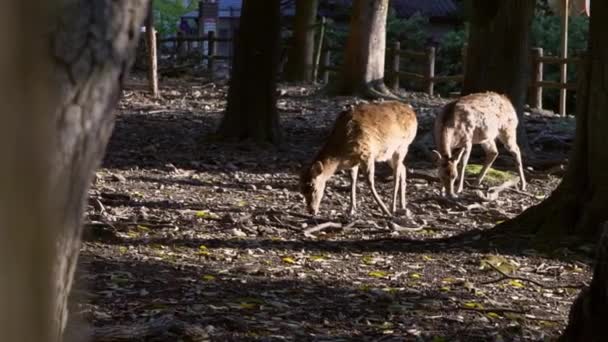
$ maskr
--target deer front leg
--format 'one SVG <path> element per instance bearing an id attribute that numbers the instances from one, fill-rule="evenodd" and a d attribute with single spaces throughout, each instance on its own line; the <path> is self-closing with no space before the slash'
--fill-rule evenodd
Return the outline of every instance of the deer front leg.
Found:
<path id="1" fill-rule="evenodd" d="M 463 190 L 464 182 L 466 167 L 467 166 L 472 148 L 472 142 L 468 142 L 465 147 L 464 150 L 464 154 L 462 158 L 462 164 L 460 174 L 459 186 L 457 192 L 458 193 L 462 192 Z"/>
<path id="2" fill-rule="evenodd" d="M 384 213 L 389 216 L 392 216 L 390 212 L 379 196 L 375 188 L 375 184 L 374 180 L 375 174 L 375 165 L 373 160 L 372 160 L 368 162 L 367 167 L 367 175 L 368 181 L 370 185 L 373 197 Z"/>

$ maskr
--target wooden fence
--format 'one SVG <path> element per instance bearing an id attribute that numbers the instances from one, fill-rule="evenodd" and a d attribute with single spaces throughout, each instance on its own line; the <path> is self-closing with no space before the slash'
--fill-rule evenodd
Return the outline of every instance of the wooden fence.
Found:
<path id="1" fill-rule="evenodd" d="M 578 75 L 583 70 L 582 66 L 583 58 L 573 57 L 567 58 L 563 58 L 552 56 L 544 56 L 543 48 L 533 48 L 531 52 L 532 78 L 531 79 L 528 94 L 528 104 L 533 108 L 543 109 L 543 88 L 558 89 L 564 92 L 570 90 L 577 90 L 577 82 L 560 82 L 544 81 L 544 65 L 547 64 L 561 65 L 566 64 L 577 64 L 577 75 L 576 80 L 581 79 Z M 566 106 L 561 104 L 560 103 L 559 110 L 561 116 L 566 116 Z"/>
<path id="2" fill-rule="evenodd" d="M 397 90 L 402 79 L 413 81 L 422 84 L 425 92 L 430 95 L 434 95 L 435 84 L 443 82 L 462 82 L 464 78 L 463 74 L 443 76 L 436 74 L 436 48 L 430 47 L 423 51 L 401 50 L 399 42 L 394 42 L 387 50 L 387 79 L 387 85 L 393 89 Z M 576 82 L 556 82 L 544 80 L 544 64 L 558 65 L 569 64 L 578 64 L 577 74 L 582 70 L 581 66 L 583 59 L 578 57 L 564 58 L 552 56 L 545 56 L 542 48 L 531 48 L 531 77 L 528 91 L 527 102 L 531 108 L 543 109 L 543 88 L 558 89 L 563 92 L 576 90 L 577 86 Z M 207 67 L 212 71 L 215 60 L 230 60 L 229 56 L 217 55 L 216 43 L 221 42 L 232 42 L 232 38 L 215 38 L 215 32 L 211 31 L 205 36 L 186 37 L 182 36 L 157 40 L 159 44 L 166 43 L 173 43 L 174 52 L 176 56 L 187 54 L 189 43 L 196 42 L 200 44 L 199 48 L 203 52 L 202 44 L 207 41 L 206 53 L 201 57 L 207 60 Z M 328 83 L 330 72 L 339 71 L 339 66 L 330 64 L 332 52 L 336 52 L 340 50 L 318 42 L 319 45 L 323 45 L 322 50 L 317 47 L 317 51 L 322 53 L 316 53 L 314 70 L 320 70 L 322 82 Z M 401 58 L 406 58 L 413 61 L 425 71 L 419 73 L 401 69 Z M 566 106 L 560 104 L 559 112 L 561 116 L 566 116 Z M 466 60 L 465 47 L 462 54 L 463 66 Z M 324 28 L 324 21 L 320 26 Z"/>
<path id="3" fill-rule="evenodd" d="M 217 38 L 214 31 L 209 31 L 205 36 L 192 36 L 188 37 L 184 36 L 179 36 L 171 38 L 160 39 L 158 44 L 167 43 L 173 43 L 174 55 L 177 56 L 182 56 L 188 53 L 190 49 L 189 44 L 193 42 L 199 43 L 199 48 L 202 52 L 204 42 L 207 42 L 206 54 L 201 57 L 207 60 L 207 66 L 209 70 L 213 70 L 214 61 L 219 60 L 230 60 L 230 56 L 217 55 L 217 43 L 222 42 L 232 42 L 232 38 Z"/>
<path id="4" fill-rule="evenodd" d="M 400 80 L 405 79 L 414 81 L 423 84 L 423 88 L 428 95 L 434 95 L 434 88 L 437 83 L 455 81 L 459 82 L 463 80 L 464 76 L 462 74 L 445 76 L 436 75 L 436 47 L 429 47 L 423 51 L 401 50 L 399 42 L 394 42 L 391 47 L 387 49 L 387 74 L 388 86 L 396 90 L 399 88 Z M 331 66 L 331 53 L 337 51 L 337 48 L 329 47 L 324 47 L 324 54 L 323 63 L 320 68 L 322 73 L 322 79 L 326 84 L 329 80 L 329 72 L 338 72 L 339 66 Z M 423 65 L 424 69 L 424 73 L 418 73 L 410 71 L 401 70 L 401 58 L 407 58 Z"/>

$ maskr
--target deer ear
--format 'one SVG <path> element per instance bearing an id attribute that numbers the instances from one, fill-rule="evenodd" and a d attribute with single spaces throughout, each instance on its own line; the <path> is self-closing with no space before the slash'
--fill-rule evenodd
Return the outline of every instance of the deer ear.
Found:
<path id="1" fill-rule="evenodd" d="M 443 158 L 440 153 L 436 150 L 432 150 L 432 157 L 434 162 L 438 164 L 442 159 Z"/>
<path id="2" fill-rule="evenodd" d="M 312 165 L 311 172 L 313 177 L 317 177 L 319 175 L 323 172 L 323 165 L 319 160 Z"/>
<path id="3" fill-rule="evenodd" d="M 465 149 L 466 148 L 460 148 L 458 152 L 451 158 L 451 161 L 455 162 L 457 164 L 459 163 L 464 153 Z"/>

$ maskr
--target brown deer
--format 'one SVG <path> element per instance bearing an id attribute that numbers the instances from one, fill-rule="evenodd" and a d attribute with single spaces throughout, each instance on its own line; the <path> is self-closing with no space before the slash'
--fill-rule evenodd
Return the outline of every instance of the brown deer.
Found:
<path id="1" fill-rule="evenodd" d="M 485 162 L 477 178 L 477 187 L 481 184 L 488 170 L 498 155 L 496 143 L 496 137 L 515 158 L 521 182 L 521 189 L 526 190 L 526 182 L 524 176 L 521 155 L 516 139 L 516 132 L 518 121 L 515 109 L 507 97 L 493 92 L 487 92 L 467 95 L 455 101 L 448 103 L 436 117 L 434 129 L 435 143 L 438 150 L 433 150 L 435 160 L 438 165 L 438 173 L 443 187 L 446 191 L 448 196 L 455 197 L 454 190 L 454 183 L 458 175 L 457 165 L 462 158 L 458 190 L 458 194 L 463 190 L 465 169 L 470 157 L 471 149 L 474 144 L 480 144 L 485 153 Z M 457 154 L 452 154 L 454 149 L 458 149 Z"/>
<path id="2" fill-rule="evenodd" d="M 406 208 L 405 192 L 406 188 L 406 169 L 403 161 L 416 134 L 417 128 L 417 119 L 413 108 L 407 104 L 394 101 L 389 102 L 362 104 L 339 114 L 332 130 L 325 144 L 319 152 L 310 166 L 304 169 L 300 179 L 301 191 L 304 196 L 308 210 L 312 214 L 317 214 L 324 192 L 327 180 L 337 171 L 350 168 L 351 174 L 351 182 L 350 213 L 354 214 L 356 210 L 356 187 L 359 165 L 364 166 L 374 199 L 385 214 L 390 215 L 396 212 L 398 190 L 400 189 L 400 197 L 402 209 Z M 392 211 L 390 212 L 377 193 L 374 182 L 375 165 L 377 161 L 388 161 L 393 170 L 394 176 L 394 183 Z"/>

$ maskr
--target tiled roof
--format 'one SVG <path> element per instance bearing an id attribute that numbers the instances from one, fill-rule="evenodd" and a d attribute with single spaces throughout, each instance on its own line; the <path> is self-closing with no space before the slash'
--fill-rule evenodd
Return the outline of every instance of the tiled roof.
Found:
<path id="1" fill-rule="evenodd" d="M 426 17 L 451 17 L 456 16 L 459 11 L 458 5 L 452 0 L 392 0 L 391 3 L 396 12 L 398 17 L 409 17 L 417 13 L 418 13 Z"/>
<path id="2" fill-rule="evenodd" d="M 459 5 L 453 0 L 391 0 L 390 3 L 395 10 L 398 17 L 409 17 L 417 13 L 430 18 L 448 18 L 457 16 L 459 12 Z M 352 0 L 327 0 L 321 1 L 320 10 L 320 15 L 332 17 L 338 13 L 343 12 L 344 9 L 350 9 L 352 6 Z"/>

